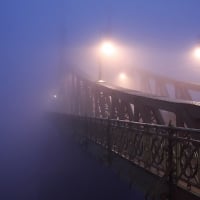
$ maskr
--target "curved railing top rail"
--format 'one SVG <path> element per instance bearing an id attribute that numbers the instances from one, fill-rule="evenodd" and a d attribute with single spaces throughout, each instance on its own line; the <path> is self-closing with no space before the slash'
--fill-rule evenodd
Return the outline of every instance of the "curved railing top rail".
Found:
<path id="1" fill-rule="evenodd" d="M 84 116 L 80 116 L 78 117 L 84 119 L 85 117 L 89 120 L 105 121 L 109 121 L 117 124 L 120 126 L 120 124 L 124 124 L 135 125 L 143 126 L 151 128 L 161 128 L 163 130 L 170 130 L 174 132 L 178 132 L 182 131 L 187 132 L 198 134 L 199 134 L 199 138 L 200 136 L 200 129 L 192 128 L 179 127 L 175 127 L 170 125 L 166 126 L 168 125 L 152 124 L 140 122 L 130 121 L 126 120 L 112 119 L 106 118 L 92 117 Z"/>
<path id="2" fill-rule="evenodd" d="M 187 100 L 177 99 L 172 99 L 168 97 L 159 96 L 157 95 L 149 94 L 142 92 L 134 90 L 128 89 L 113 85 L 113 84 L 107 82 L 103 83 L 97 83 L 99 82 L 95 83 L 104 87 L 124 93 L 131 95 L 140 96 L 140 97 L 149 98 L 162 101 L 174 103 L 189 104 L 197 106 L 200 106 L 200 102 L 196 101 Z"/>
<path id="3" fill-rule="evenodd" d="M 179 99 L 174 99 L 157 95 L 151 94 L 136 90 L 134 90 L 117 86 L 109 82 L 100 82 L 92 80 L 91 79 L 86 73 L 78 70 L 74 70 L 74 73 L 82 79 L 86 79 L 84 80 L 87 81 L 94 84 L 94 83 L 99 85 L 100 86 L 105 87 L 109 89 L 118 91 L 124 93 L 132 95 L 141 96 L 139 97 L 149 98 L 162 101 L 174 103 L 188 104 L 198 106 L 200 106 L 200 102 L 198 101 L 187 100 Z M 188 84 L 200 91 L 200 85 L 195 84 L 191 83 L 186 83 L 182 81 L 177 81 L 170 78 L 160 76 L 153 74 L 153 76 L 158 77 L 163 80 L 166 81 L 164 80 L 168 81 L 181 84 Z M 147 73 L 151 75 L 150 71 L 149 73 L 148 71 Z"/>

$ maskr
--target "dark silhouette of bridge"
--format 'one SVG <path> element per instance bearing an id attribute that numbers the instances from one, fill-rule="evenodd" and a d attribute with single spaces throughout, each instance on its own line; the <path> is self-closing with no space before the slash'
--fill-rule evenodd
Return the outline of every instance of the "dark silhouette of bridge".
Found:
<path id="1" fill-rule="evenodd" d="M 173 194 L 174 188 L 181 188 L 189 193 L 200 197 L 200 104 L 192 99 L 191 91 L 200 92 L 200 87 L 199 85 L 177 81 L 142 71 L 139 75 L 142 87 L 140 91 L 127 89 L 115 86 L 106 82 L 93 81 L 82 73 L 72 72 L 67 74 L 58 93 L 57 111 L 65 114 L 67 120 L 74 131 L 79 137 L 81 141 L 90 142 L 100 146 L 111 154 L 114 154 L 145 170 L 159 178 L 158 185 L 167 184 L 168 188 L 166 194 L 162 193 L 162 197 L 168 199 L 173 199 Z M 170 95 L 169 84 L 173 87 L 174 93 L 174 99 Z M 112 156 L 108 156 L 108 161 L 112 163 Z"/>

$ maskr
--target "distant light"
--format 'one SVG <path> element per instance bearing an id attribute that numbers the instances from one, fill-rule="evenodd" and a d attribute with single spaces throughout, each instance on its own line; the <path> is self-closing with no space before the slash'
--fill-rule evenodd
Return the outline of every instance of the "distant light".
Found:
<path id="1" fill-rule="evenodd" d="M 116 51 L 116 47 L 114 46 L 112 42 L 108 41 L 107 41 L 103 42 L 103 43 L 101 47 L 101 51 L 104 55 L 108 56 L 112 56 L 115 52 Z"/>
<path id="2" fill-rule="evenodd" d="M 53 96 L 56 100 L 57 96 L 55 93 Z"/>
<path id="3" fill-rule="evenodd" d="M 198 47 L 194 50 L 194 54 L 195 58 L 200 59 L 200 47 Z"/>
<path id="4" fill-rule="evenodd" d="M 98 80 L 98 83 L 105 83 L 105 81 L 103 80 Z"/>
<path id="5" fill-rule="evenodd" d="M 122 72 L 122 73 L 119 74 L 119 78 L 121 81 L 125 81 L 127 79 L 127 75 L 126 74 Z"/>

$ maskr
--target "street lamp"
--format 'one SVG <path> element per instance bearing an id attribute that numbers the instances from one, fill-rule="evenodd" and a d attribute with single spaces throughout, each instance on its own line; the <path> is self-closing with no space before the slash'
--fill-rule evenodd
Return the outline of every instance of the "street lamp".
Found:
<path id="1" fill-rule="evenodd" d="M 100 48 L 100 55 L 101 53 L 100 57 L 101 57 L 99 64 L 99 73 L 98 82 L 105 82 L 102 78 L 102 65 L 101 60 L 102 62 L 102 57 L 110 57 L 114 55 L 116 51 L 116 48 L 114 44 L 110 41 L 105 41 L 101 43 Z"/>
<path id="2" fill-rule="evenodd" d="M 104 41 L 106 42 L 103 42 L 101 46 L 101 50 L 102 54 L 108 57 L 113 55 L 115 53 L 116 49 L 113 44 L 113 43 L 109 41 Z"/>
<path id="3" fill-rule="evenodd" d="M 125 72 L 120 72 L 118 75 L 116 80 L 117 82 L 116 81 L 117 85 L 119 85 L 121 87 L 127 88 L 130 87 L 130 80 L 128 76 Z"/>
<path id="4" fill-rule="evenodd" d="M 128 76 L 124 73 L 122 71 L 119 75 L 119 80 L 122 81 L 126 81 L 127 77 Z"/>
<path id="5" fill-rule="evenodd" d="M 200 59 L 200 47 L 196 47 L 194 50 L 194 56 L 196 59 Z"/>

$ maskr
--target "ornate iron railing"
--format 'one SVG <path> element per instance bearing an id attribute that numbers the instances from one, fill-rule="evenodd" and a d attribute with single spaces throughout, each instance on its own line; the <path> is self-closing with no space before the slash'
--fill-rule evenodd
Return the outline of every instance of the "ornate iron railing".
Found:
<path id="1" fill-rule="evenodd" d="M 172 185 L 177 185 L 199 196 L 200 196 L 200 130 L 194 129 L 177 128 L 170 126 L 154 125 L 127 121 L 123 121 L 110 119 L 94 118 L 75 116 L 70 116 L 72 126 L 77 133 L 84 138 L 100 145 L 110 151 L 129 161 L 158 176 L 165 178 L 168 183 Z"/>

